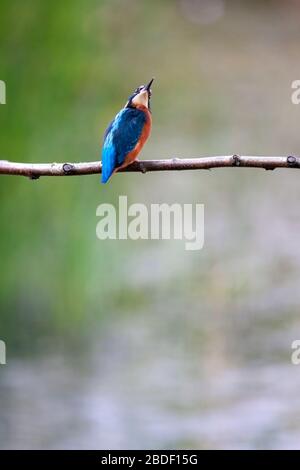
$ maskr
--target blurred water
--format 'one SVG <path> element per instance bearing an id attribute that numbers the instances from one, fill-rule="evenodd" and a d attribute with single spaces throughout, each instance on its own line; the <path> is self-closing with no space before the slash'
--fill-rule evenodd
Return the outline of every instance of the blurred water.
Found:
<path id="1" fill-rule="evenodd" d="M 28 359 L 11 360 L 1 370 L 0 445 L 2 449 L 17 448 L 59 449 L 72 448 L 88 449 L 185 448 L 259 449 L 300 448 L 300 398 L 298 392 L 300 384 L 300 368 L 291 364 L 291 343 L 295 336 L 295 328 L 286 327 L 284 316 L 288 325 L 299 324 L 296 311 L 279 309 L 272 313 L 272 317 L 258 318 L 264 311 L 248 312 L 248 320 L 229 311 L 208 320 L 204 331 L 197 330 L 198 319 L 188 312 L 188 306 L 181 305 L 168 314 L 162 307 L 154 311 L 142 311 L 134 318 L 115 319 L 98 331 L 84 352 L 60 355 L 54 354 Z M 207 314 L 200 311 L 199 316 L 203 321 Z"/>

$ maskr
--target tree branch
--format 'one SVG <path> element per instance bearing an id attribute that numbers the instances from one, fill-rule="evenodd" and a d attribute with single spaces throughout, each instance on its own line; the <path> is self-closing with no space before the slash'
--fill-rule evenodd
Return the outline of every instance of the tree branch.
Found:
<path id="1" fill-rule="evenodd" d="M 120 171 L 123 172 L 140 172 L 145 173 L 149 171 L 197 170 L 209 170 L 214 168 L 231 167 L 237 167 L 260 168 L 267 170 L 273 170 L 277 168 L 300 168 L 300 156 L 294 156 L 246 156 L 232 155 L 230 156 L 212 156 L 208 157 L 184 159 L 176 158 L 161 160 L 155 160 L 137 161 L 128 167 Z M 101 173 L 101 162 L 63 163 L 53 163 L 49 164 L 45 163 L 17 163 L 4 160 L 0 160 L 0 174 L 7 175 L 20 175 L 33 179 L 37 179 L 42 176 L 62 176 L 83 175 L 96 174 Z"/>

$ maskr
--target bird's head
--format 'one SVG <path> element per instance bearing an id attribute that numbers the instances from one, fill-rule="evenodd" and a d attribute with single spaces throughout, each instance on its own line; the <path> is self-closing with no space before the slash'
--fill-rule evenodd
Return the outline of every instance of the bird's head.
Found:
<path id="1" fill-rule="evenodd" d="M 149 109 L 150 111 L 150 100 L 152 92 L 151 91 L 151 86 L 154 80 L 154 78 L 152 78 L 148 84 L 139 86 L 130 97 L 129 97 L 125 107 L 137 108 L 141 107 L 145 107 Z"/>

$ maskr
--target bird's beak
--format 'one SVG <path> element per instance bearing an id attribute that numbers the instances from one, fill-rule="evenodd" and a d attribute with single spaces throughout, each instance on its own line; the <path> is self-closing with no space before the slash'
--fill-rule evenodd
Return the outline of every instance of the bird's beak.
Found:
<path id="1" fill-rule="evenodd" d="M 152 78 L 148 84 L 144 87 L 145 90 L 149 92 L 152 84 L 154 80 L 154 78 Z"/>
<path id="2" fill-rule="evenodd" d="M 151 93 L 151 86 L 154 80 L 154 78 L 152 78 L 148 84 L 144 86 L 141 90 L 137 95 L 133 97 L 132 102 L 133 105 L 136 106 L 141 105 L 147 108 L 149 108 L 149 104 Z"/>

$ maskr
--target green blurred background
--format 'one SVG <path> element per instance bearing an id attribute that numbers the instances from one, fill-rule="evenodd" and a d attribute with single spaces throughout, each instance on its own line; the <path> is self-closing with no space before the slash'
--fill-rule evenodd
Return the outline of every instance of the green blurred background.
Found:
<path id="1" fill-rule="evenodd" d="M 180 172 L 116 175 L 107 186 L 100 185 L 98 176 L 46 178 L 34 182 L 25 178 L 1 176 L 0 187 L 0 337 L 7 345 L 7 366 L 0 366 L 0 448 L 237 448 L 300 448 L 299 400 L 300 370 L 291 364 L 291 342 L 300 337 L 299 172 L 222 169 L 207 172 Z M 299 124 L 300 108 L 291 102 L 291 81 L 299 79 L 300 1 L 156 0 L 55 0 L 0 0 L 0 79 L 7 83 L 7 104 L 0 106 L 0 159 L 29 162 L 97 161 L 104 129 L 135 87 L 156 76 L 152 97 L 153 131 L 141 158 L 193 157 L 212 154 L 275 155 L 299 154 L 300 144 Z M 128 202 L 205 203 L 205 246 L 201 252 L 187 252 L 182 241 L 99 241 L 96 237 L 96 207 L 103 202 L 117 203 L 119 195 L 128 195 Z"/>

